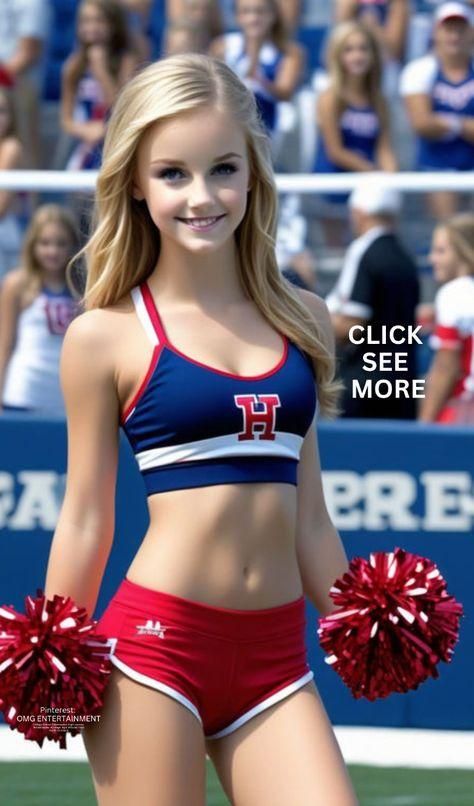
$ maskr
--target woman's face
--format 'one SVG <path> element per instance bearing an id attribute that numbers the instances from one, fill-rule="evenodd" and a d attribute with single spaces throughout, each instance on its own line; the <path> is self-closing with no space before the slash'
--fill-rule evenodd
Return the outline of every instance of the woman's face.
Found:
<path id="1" fill-rule="evenodd" d="M 71 257 L 73 252 L 73 245 L 68 229 L 59 223 L 53 222 L 49 222 L 42 226 L 34 244 L 33 252 L 35 257 L 43 272 L 55 275 L 65 270 L 67 263 Z"/>
<path id="2" fill-rule="evenodd" d="M 195 24 L 199 25 L 206 24 L 212 10 L 212 0 L 187 0 L 186 5 L 186 17 Z"/>
<path id="3" fill-rule="evenodd" d="M 438 56 L 442 58 L 457 57 L 464 56 L 469 62 L 472 46 L 473 38 L 471 26 L 463 18 L 449 18 L 435 27 L 434 34 L 434 40 Z"/>
<path id="4" fill-rule="evenodd" d="M 0 139 L 6 136 L 8 131 L 11 124 L 11 115 L 10 106 L 7 97 L 0 90 Z"/>
<path id="5" fill-rule="evenodd" d="M 134 189 L 133 194 L 136 199 L 146 201 L 151 218 L 160 232 L 162 250 L 168 243 L 196 254 L 213 253 L 233 239 L 235 231 L 245 215 L 249 182 L 249 167 L 244 133 L 231 115 L 224 111 L 207 107 L 182 114 L 172 119 L 158 122 L 147 131 L 138 149 Z"/>
<path id="6" fill-rule="evenodd" d="M 433 233 L 431 250 L 429 258 L 432 265 L 435 278 L 438 283 L 445 283 L 455 278 L 458 274 L 459 260 L 456 253 L 451 245 L 448 231 L 443 227 L 437 227 Z"/>
<path id="7" fill-rule="evenodd" d="M 92 2 L 83 4 L 80 8 L 78 22 L 78 37 L 81 43 L 85 45 L 93 45 L 106 44 L 110 38 L 110 27 L 106 18 L 98 6 Z"/>
<path id="8" fill-rule="evenodd" d="M 275 15 L 270 3 L 265 0 L 237 0 L 236 7 L 236 18 L 237 24 L 247 36 L 255 38 L 262 38 L 268 35 L 275 21 Z"/>
<path id="9" fill-rule="evenodd" d="M 369 42 L 362 32 L 355 31 L 347 37 L 341 51 L 341 61 L 342 67 L 345 73 L 350 76 L 365 76 L 372 65 L 372 55 Z"/>

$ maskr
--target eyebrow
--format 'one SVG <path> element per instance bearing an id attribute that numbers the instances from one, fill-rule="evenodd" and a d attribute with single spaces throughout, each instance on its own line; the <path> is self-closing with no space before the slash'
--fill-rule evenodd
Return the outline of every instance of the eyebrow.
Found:
<path id="1" fill-rule="evenodd" d="M 161 163 L 173 165 L 183 165 L 187 164 L 183 161 L 177 159 L 157 158 L 159 159 L 152 160 L 150 164 L 152 165 L 157 163 Z M 212 162 L 219 162 L 231 158 L 235 158 L 242 159 L 242 155 L 238 154 L 234 152 L 229 152 L 225 154 L 215 158 Z"/>

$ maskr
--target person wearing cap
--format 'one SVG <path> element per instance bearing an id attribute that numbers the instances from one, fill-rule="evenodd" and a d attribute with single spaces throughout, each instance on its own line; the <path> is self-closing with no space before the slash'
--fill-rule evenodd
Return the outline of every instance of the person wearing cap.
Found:
<path id="1" fill-rule="evenodd" d="M 352 227 L 357 237 L 348 248 L 341 272 L 334 288 L 326 299 L 335 332 L 338 348 L 339 372 L 345 387 L 341 401 L 342 417 L 414 419 L 416 415 L 415 400 L 410 396 L 392 396 L 386 399 L 375 397 L 356 397 L 353 393 L 353 381 L 357 380 L 363 385 L 369 377 L 374 384 L 379 378 L 394 382 L 399 377 L 411 383 L 415 377 L 415 344 L 408 343 L 409 329 L 415 322 L 415 310 L 419 300 L 419 285 L 416 265 L 402 244 L 396 232 L 396 219 L 401 209 L 401 197 L 398 191 L 382 186 L 383 179 L 365 181 L 352 192 L 349 202 Z M 376 369 L 370 373 L 365 369 L 364 354 L 368 351 L 373 352 L 378 366 L 380 352 L 407 352 L 406 369 L 402 371 Z M 407 338 L 400 346 L 390 342 L 383 344 L 382 332 L 388 333 L 393 326 L 401 326 L 398 332 Z M 351 329 L 355 327 L 360 336 L 358 345 L 352 341 Z M 370 343 L 364 338 L 370 333 Z"/>
<path id="2" fill-rule="evenodd" d="M 410 123 L 417 135 L 416 169 L 426 171 L 454 170 L 467 171 L 474 169 L 474 63 L 472 51 L 473 39 L 473 10 L 462 2 L 445 2 L 438 7 L 434 15 L 433 41 L 434 49 L 432 53 L 409 63 L 403 70 L 400 85 L 400 92 L 404 98 Z M 431 202 L 432 211 L 437 219 L 446 218 L 453 214 L 460 202 L 455 193 L 432 193 Z"/>

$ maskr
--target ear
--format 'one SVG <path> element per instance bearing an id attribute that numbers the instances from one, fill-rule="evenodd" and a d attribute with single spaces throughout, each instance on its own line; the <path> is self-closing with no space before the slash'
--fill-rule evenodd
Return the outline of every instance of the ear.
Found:
<path id="1" fill-rule="evenodd" d="M 137 184 L 133 183 L 132 190 L 132 196 L 135 200 L 140 201 L 144 200 L 144 195 L 141 190 L 138 186 Z"/>

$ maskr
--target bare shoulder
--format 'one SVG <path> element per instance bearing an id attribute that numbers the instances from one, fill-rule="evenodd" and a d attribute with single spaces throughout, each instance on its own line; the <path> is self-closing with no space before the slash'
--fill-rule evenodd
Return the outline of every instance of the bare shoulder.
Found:
<path id="1" fill-rule="evenodd" d="M 80 351 L 84 350 L 88 352 L 93 351 L 94 358 L 100 360 L 101 357 L 113 352 L 118 338 L 121 332 L 121 321 L 120 312 L 127 309 L 126 302 L 101 308 L 96 308 L 85 311 L 74 319 L 69 326 L 66 332 L 64 343 L 70 349 Z"/>
<path id="2" fill-rule="evenodd" d="M 72 73 L 76 70 L 80 62 L 80 56 L 78 50 L 70 54 L 63 63 L 62 70 L 63 76 L 70 77 Z"/>
<path id="3" fill-rule="evenodd" d="M 25 271 L 21 268 L 17 268 L 9 271 L 4 278 L 1 285 L 1 291 L 2 295 L 10 300 L 19 300 L 25 285 L 26 277 Z"/>
<path id="4" fill-rule="evenodd" d="M 116 367 L 113 340 L 115 330 L 109 312 L 104 309 L 92 309 L 81 314 L 74 319 L 66 330 L 62 347 L 60 361 L 60 371 L 61 385 L 64 397 L 68 419 L 71 424 L 83 422 L 84 417 L 103 423 L 117 419 Z"/>
<path id="5" fill-rule="evenodd" d="M 329 85 L 322 89 L 318 96 L 318 106 L 321 111 L 333 111 L 337 108 L 336 96 L 333 87 Z"/>
<path id="6" fill-rule="evenodd" d="M 287 44 L 285 51 L 285 56 L 290 56 L 294 58 L 302 58 L 304 54 L 304 49 L 299 43 L 294 40 L 290 40 Z"/>
<path id="7" fill-rule="evenodd" d="M 68 367 L 74 367 L 87 375 L 91 381 L 117 388 L 118 379 L 123 355 L 129 355 L 129 343 L 133 342 L 133 303 L 128 295 L 113 305 L 88 310 L 76 317 L 68 327 L 64 339 L 61 357 L 62 371 L 64 378 L 74 373 Z"/>
<path id="8" fill-rule="evenodd" d="M 5 169 L 13 168 L 17 166 L 22 156 L 22 147 L 20 142 L 15 136 L 10 136 L 3 140 L 0 146 L 0 168 Z"/>

